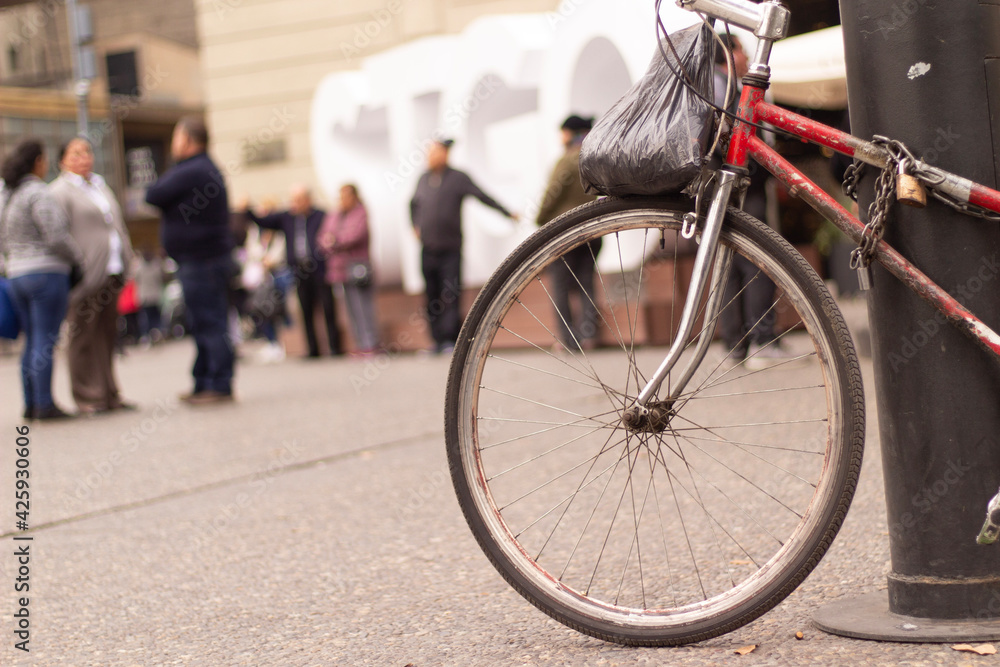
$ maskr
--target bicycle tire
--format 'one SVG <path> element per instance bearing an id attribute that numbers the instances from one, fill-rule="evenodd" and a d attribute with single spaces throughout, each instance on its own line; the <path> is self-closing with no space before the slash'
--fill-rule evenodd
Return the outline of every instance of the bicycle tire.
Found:
<path id="1" fill-rule="evenodd" d="M 680 198 L 604 199 L 573 210 L 542 227 L 509 256 L 482 289 L 464 324 L 450 367 L 445 410 L 446 448 L 455 491 L 469 527 L 489 560 L 513 588 L 546 614 L 582 633 L 620 644 L 656 646 L 691 643 L 732 631 L 765 613 L 789 595 L 821 559 L 837 533 L 852 500 L 862 461 L 865 421 L 861 373 L 847 326 L 825 285 L 801 255 L 764 224 L 739 210 L 729 208 L 719 241 L 771 279 L 777 288 L 770 310 L 790 307 L 800 322 L 782 332 L 781 345 L 794 348 L 792 360 L 749 372 L 750 361 L 725 364 L 725 350 L 710 350 L 662 431 L 628 431 L 620 415 L 664 355 L 664 341 L 644 340 L 640 321 L 652 312 L 650 293 L 667 282 L 649 277 L 672 265 L 677 285 L 682 214 L 692 209 L 691 199 Z M 591 304 L 602 306 L 600 321 L 611 346 L 585 350 L 581 343 L 553 353 L 543 340 L 558 340 L 556 320 L 569 321 L 555 305 L 543 274 L 570 251 L 600 237 L 611 256 L 601 264 Z M 625 267 L 629 237 L 641 247 L 637 266 Z"/>

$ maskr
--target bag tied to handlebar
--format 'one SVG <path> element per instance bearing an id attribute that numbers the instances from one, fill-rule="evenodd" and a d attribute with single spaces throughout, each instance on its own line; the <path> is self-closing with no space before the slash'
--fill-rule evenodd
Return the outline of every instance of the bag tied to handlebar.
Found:
<path id="1" fill-rule="evenodd" d="M 630 88 L 597 123 L 583 143 L 580 162 L 583 185 L 588 193 L 618 196 L 631 195 L 653 195 L 679 192 L 698 175 L 705 159 L 714 124 L 712 108 L 695 94 L 678 75 L 680 66 L 704 98 L 713 99 L 714 38 L 708 26 L 701 24 L 670 34 L 673 50 L 665 42 L 663 47 L 669 62 L 658 51 L 645 75 Z M 676 62 L 674 50 L 681 62 Z"/>

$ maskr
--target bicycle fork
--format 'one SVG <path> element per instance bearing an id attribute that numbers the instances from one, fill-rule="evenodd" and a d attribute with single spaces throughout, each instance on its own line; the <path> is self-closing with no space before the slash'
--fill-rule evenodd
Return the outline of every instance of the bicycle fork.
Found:
<path id="1" fill-rule="evenodd" d="M 719 247 L 718 240 L 731 194 L 738 175 L 728 170 L 719 170 L 718 181 L 704 225 L 688 291 L 678 330 L 664 360 L 639 394 L 633 406 L 624 412 L 623 419 L 626 426 L 633 429 L 648 428 L 658 429 L 658 424 L 665 424 L 674 403 L 702 361 L 713 338 L 723 298 L 725 280 L 728 275 L 732 259 L 732 249 Z M 698 339 L 693 356 L 669 388 L 669 394 L 665 399 L 653 402 L 653 398 L 682 355 L 686 342 L 693 331 L 699 306 L 711 276 L 710 294 L 705 311 L 705 325 Z"/>

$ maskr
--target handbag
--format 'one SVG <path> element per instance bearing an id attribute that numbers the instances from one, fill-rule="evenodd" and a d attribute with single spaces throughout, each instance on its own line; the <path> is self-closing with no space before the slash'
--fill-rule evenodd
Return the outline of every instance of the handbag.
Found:
<path id="1" fill-rule="evenodd" d="M 370 263 L 366 261 L 356 261 L 349 264 L 347 268 L 347 277 L 345 284 L 353 287 L 364 288 L 370 286 L 373 280 L 373 271 Z"/>
<path id="2" fill-rule="evenodd" d="M 285 317 L 286 313 L 285 294 L 277 285 L 270 273 L 266 273 L 257 287 L 251 291 L 245 306 L 247 314 L 253 318 L 262 322 Z"/>
<path id="3" fill-rule="evenodd" d="M 118 296 L 117 310 L 120 315 L 127 315 L 135 313 L 139 310 L 138 298 L 135 280 L 131 279 L 126 282 Z"/>
<path id="4" fill-rule="evenodd" d="M 21 329 L 21 324 L 10 293 L 10 287 L 8 278 L 0 277 L 0 338 L 13 340 L 17 338 Z"/>

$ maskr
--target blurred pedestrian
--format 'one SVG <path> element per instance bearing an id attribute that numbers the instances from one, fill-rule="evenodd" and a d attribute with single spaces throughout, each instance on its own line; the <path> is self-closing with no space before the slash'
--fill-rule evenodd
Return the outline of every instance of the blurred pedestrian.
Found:
<path id="1" fill-rule="evenodd" d="M 163 340 L 161 306 L 164 284 L 164 273 L 163 262 L 157 253 L 147 247 L 136 258 L 134 265 L 133 273 L 136 284 L 139 309 L 138 317 L 139 343 L 146 346 Z"/>
<path id="2" fill-rule="evenodd" d="M 327 216 L 319 236 L 320 246 L 327 254 L 327 281 L 340 287 L 351 321 L 357 355 L 368 356 L 378 353 L 379 340 L 374 305 L 375 286 L 370 253 L 370 234 L 367 211 L 359 196 L 356 186 L 349 184 L 341 186 L 339 208 Z"/>
<path id="3" fill-rule="evenodd" d="M 199 118 L 189 116 L 181 119 L 174 128 L 170 152 L 176 163 L 147 190 L 146 201 L 162 210 L 161 238 L 164 250 L 178 264 L 177 275 L 182 287 L 189 329 L 195 341 L 197 354 L 192 371 L 194 382 L 193 391 L 180 397 L 188 404 L 201 405 L 233 400 L 234 351 L 228 335 L 228 292 L 233 270 L 231 252 L 233 245 L 230 229 L 230 216 L 226 186 L 221 173 L 207 154 L 209 138 L 205 123 Z"/>
<path id="4" fill-rule="evenodd" d="M 462 322 L 460 309 L 462 245 L 461 205 L 466 196 L 472 196 L 515 221 L 517 217 L 479 188 L 467 174 L 449 166 L 448 161 L 452 139 L 442 139 L 431 144 L 427 156 L 428 170 L 419 178 L 415 193 L 410 203 L 411 219 L 415 233 L 422 246 L 421 265 L 426 291 L 426 313 L 434 343 L 434 352 L 449 353 L 453 350 Z"/>
<path id="5" fill-rule="evenodd" d="M 306 358 L 319 358 L 320 352 L 314 321 L 316 308 L 321 306 L 324 315 L 330 354 L 335 355 L 343 354 L 335 301 L 331 285 L 327 283 L 325 257 L 319 246 L 317 237 L 326 215 L 325 211 L 313 207 L 310 190 L 302 185 L 296 185 L 291 189 L 289 210 L 262 215 L 257 214 L 250 208 L 246 208 L 250 219 L 263 228 L 283 231 L 285 238 L 288 266 L 295 277 L 297 294 L 300 303 L 308 350 Z"/>
<path id="6" fill-rule="evenodd" d="M 94 156 L 90 141 L 78 136 L 60 148 L 59 163 L 62 173 L 48 187 L 68 215 L 70 232 L 83 254 L 82 280 L 70 293 L 69 302 L 67 355 L 73 396 L 80 413 L 91 415 L 118 409 L 134 409 L 134 405 L 121 399 L 113 367 L 118 330 L 118 301 L 131 265 L 132 247 L 117 200 L 100 175 L 93 173 Z"/>
<path id="7" fill-rule="evenodd" d="M 21 376 L 25 407 L 24 418 L 46 420 L 71 417 L 54 403 L 51 389 L 54 351 L 59 337 L 60 326 L 66 315 L 72 271 L 83 264 L 83 255 L 70 233 L 67 216 L 42 179 L 48 173 L 48 161 L 41 141 L 30 139 L 19 143 L 5 160 L 0 170 L 4 183 L 0 205 L 0 241 L 11 293 L 25 336 L 25 343 L 21 360 Z"/>
<path id="8" fill-rule="evenodd" d="M 561 345 L 568 350 L 587 350 L 596 347 L 598 339 L 598 310 L 594 296 L 594 281 L 596 262 L 602 243 L 602 239 L 597 239 L 567 252 L 560 261 L 553 263 L 547 270 L 552 283 L 556 322 Z M 543 195 L 536 222 L 540 226 L 566 212 L 586 203 L 593 201 L 595 197 L 585 194 L 581 180 L 579 162 L 582 142 L 593 126 L 593 119 L 571 114 L 561 126 L 561 136 L 565 151 L 554 167 Z M 579 304 L 576 317 L 570 300 L 574 294 Z"/>
<path id="9" fill-rule="evenodd" d="M 278 362 L 285 358 L 285 351 L 278 339 L 278 330 L 285 315 L 285 305 L 284 292 L 277 287 L 272 271 L 274 265 L 283 261 L 275 256 L 275 250 L 272 246 L 280 246 L 283 254 L 283 244 L 273 242 L 282 237 L 271 230 L 261 230 L 255 226 L 248 229 L 244 245 L 245 255 L 240 279 L 242 288 L 246 295 L 243 305 L 243 314 L 251 323 L 251 335 L 255 337 L 265 337 L 267 346 L 256 354 L 258 360 L 264 363 Z"/>

